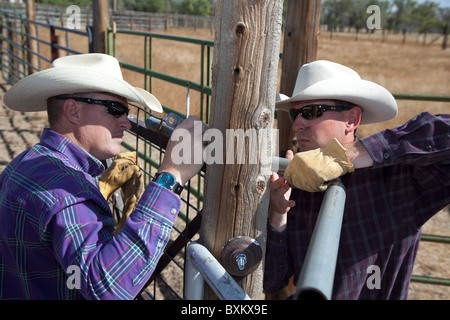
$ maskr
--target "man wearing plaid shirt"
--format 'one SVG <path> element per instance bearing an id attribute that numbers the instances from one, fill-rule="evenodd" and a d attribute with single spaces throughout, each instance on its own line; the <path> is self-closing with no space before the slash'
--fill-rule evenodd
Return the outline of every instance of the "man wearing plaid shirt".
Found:
<path id="1" fill-rule="evenodd" d="M 449 114 L 433 115 L 425 111 L 403 125 L 357 140 L 354 134 L 359 124 L 379 122 L 395 118 L 397 111 L 396 102 L 389 92 L 377 84 L 361 79 L 357 73 L 347 67 L 327 61 L 317 61 L 305 65 L 300 69 L 292 98 L 281 95 L 277 102 L 278 110 L 289 112 L 300 151 L 294 156 L 291 150 L 286 156 L 292 159 L 283 176 L 273 173 L 270 180 L 270 202 L 264 284 L 266 293 L 274 293 L 284 288 L 291 277 L 297 282 L 314 228 L 328 182 L 339 177 L 346 189 L 346 199 L 332 294 L 332 299 L 406 299 L 413 267 L 419 244 L 421 226 L 432 216 L 450 203 L 450 118 Z M 378 269 L 380 278 L 376 287 L 369 281 L 373 271 Z"/>
<path id="2" fill-rule="evenodd" d="M 100 161 L 118 155 L 124 131 L 130 128 L 127 101 L 134 101 L 154 111 L 163 112 L 160 103 L 149 92 L 133 87 L 123 80 L 118 61 L 111 56 L 100 54 L 86 54 L 60 58 L 54 61 L 51 68 L 26 77 L 15 84 L 5 95 L 4 102 L 11 109 L 19 111 L 48 111 L 50 128 L 44 129 L 40 142 L 14 159 L 0 174 L 0 299 L 134 299 L 151 275 L 169 239 L 170 231 L 180 208 L 179 194 L 184 184 L 201 169 L 201 164 L 174 165 L 170 156 L 164 158 L 155 182 L 150 182 L 122 229 L 114 235 L 115 222 L 108 204 L 99 187 L 99 176 L 105 169 Z M 137 165 L 122 163 L 114 180 L 121 180 L 120 187 L 139 170 Z M 177 127 L 193 136 L 194 117 L 189 117 Z M 165 151 L 170 155 L 173 147 L 171 141 Z"/>

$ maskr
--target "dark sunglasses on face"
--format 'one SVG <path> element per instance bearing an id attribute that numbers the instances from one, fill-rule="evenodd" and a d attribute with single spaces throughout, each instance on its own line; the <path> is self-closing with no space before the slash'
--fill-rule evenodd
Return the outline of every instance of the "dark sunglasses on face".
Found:
<path id="1" fill-rule="evenodd" d="M 292 122 L 294 122 L 299 114 L 306 120 L 310 120 L 318 118 L 322 116 L 324 112 L 329 111 L 338 111 L 349 110 L 355 106 L 333 106 L 321 104 L 317 104 L 315 105 L 310 105 L 297 109 L 293 108 L 289 110 L 289 115 Z"/>
<path id="2" fill-rule="evenodd" d="M 120 102 L 108 100 L 99 100 L 90 98 L 74 97 L 66 97 L 62 96 L 64 97 L 56 97 L 57 100 L 63 100 L 72 99 L 76 101 L 78 101 L 90 104 L 98 104 L 107 107 L 107 112 L 113 116 L 117 118 L 119 118 L 125 114 L 128 115 L 129 113 L 129 108 Z"/>

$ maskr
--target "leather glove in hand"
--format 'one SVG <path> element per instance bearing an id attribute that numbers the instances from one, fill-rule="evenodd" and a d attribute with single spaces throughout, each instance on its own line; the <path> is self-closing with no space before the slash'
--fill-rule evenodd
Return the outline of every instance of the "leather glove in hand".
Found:
<path id="1" fill-rule="evenodd" d="M 321 148 L 295 154 L 293 159 L 289 164 L 284 174 L 285 178 L 291 186 L 309 192 L 316 192 L 325 191 L 329 187 L 327 183 L 347 173 L 354 171 L 354 168 L 347 155 L 347 150 L 339 143 L 337 139 L 333 139 L 325 148 Z"/>
<path id="2" fill-rule="evenodd" d="M 102 194 L 107 200 L 114 192 L 120 188 L 129 180 L 134 176 L 134 174 L 140 170 L 136 162 L 136 152 L 128 152 L 119 154 L 108 169 L 103 172 L 99 179 L 99 184 L 100 190 Z"/>
<path id="3" fill-rule="evenodd" d="M 121 188 L 123 193 L 124 205 L 122 212 L 122 215 L 117 228 L 116 233 L 125 225 L 126 221 L 129 216 L 135 209 L 137 204 L 145 189 L 145 188 L 142 170 L 134 173 L 134 175 L 129 180 L 125 182 Z"/>

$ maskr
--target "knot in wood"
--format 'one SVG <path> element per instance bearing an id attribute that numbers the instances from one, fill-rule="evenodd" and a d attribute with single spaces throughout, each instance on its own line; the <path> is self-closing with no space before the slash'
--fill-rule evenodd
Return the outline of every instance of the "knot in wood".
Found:
<path id="1" fill-rule="evenodd" d="M 239 22 L 236 27 L 235 31 L 237 36 L 240 37 L 242 37 L 245 31 L 246 27 L 244 23 L 243 22 Z"/>
<path id="2" fill-rule="evenodd" d="M 258 177 L 256 183 L 256 191 L 258 194 L 262 194 L 264 191 L 266 187 L 266 182 L 264 178 L 260 177 Z"/>
<path id="3" fill-rule="evenodd" d="M 259 121 L 262 128 L 266 128 L 270 123 L 271 119 L 271 114 L 269 110 L 265 109 L 264 109 L 262 113 L 260 115 Z"/>

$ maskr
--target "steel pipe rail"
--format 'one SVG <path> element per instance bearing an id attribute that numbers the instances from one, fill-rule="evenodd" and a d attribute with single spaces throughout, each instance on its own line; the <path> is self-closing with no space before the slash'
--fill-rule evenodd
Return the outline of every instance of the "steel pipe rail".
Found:
<path id="1" fill-rule="evenodd" d="M 185 278 L 185 298 L 189 300 L 201 300 L 203 297 L 204 280 L 209 285 L 218 297 L 222 300 L 250 300 L 250 298 L 216 259 L 204 246 L 196 242 L 191 242 L 187 249 L 186 277 Z"/>
<path id="2" fill-rule="evenodd" d="M 344 211 L 346 196 L 345 188 L 338 178 L 332 182 L 325 193 L 310 243 L 298 281 L 297 281 L 295 297 L 302 300 L 319 299 L 331 299 L 335 271 Z M 286 169 L 290 161 L 289 159 L 281 158 L 273 156 L 272 159 L 272 171 L 283 173 Z"/>
<path id="3" fill-rule="evenodd" d="M 339 245 L 346 195 L 345 188 L 339 180 L 334 180 L 325 193 L 310 243 L 296 287 L 296 292 L 295 297 L 300 300 L 324 299 L 329 300 L 331 299 Z"/>

